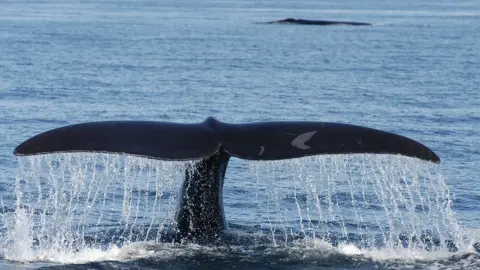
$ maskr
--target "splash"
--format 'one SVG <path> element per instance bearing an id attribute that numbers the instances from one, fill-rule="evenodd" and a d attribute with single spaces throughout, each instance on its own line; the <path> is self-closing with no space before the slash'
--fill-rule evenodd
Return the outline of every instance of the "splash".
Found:
<path id="1" fill-rule="evenodd" d="M 449 254 L 466 246 L 465 237 L 451 210 L 450 193 L 437 166 L 412 159 L 394 156 L 351 155 L 313 157 L 282 161 L 256 162 L 247 163 L 251 170 L 245 170 L 241 161 L 233 160 L 225 184 L 225 209 L 231 228 L 245 233 L 249 241 L 233 243 L 243 250 L 253 247 L 288 248 L 290 253 L 300 249 L 304 252 L 344 254 L 350 256 L 358 255 L 380 260 L 384 257 L 394 258 L 396 253 L 416 259 L 419 254 Z M 103 154 L 56 154 L 19 158 L 20 172 L 15 184 L 16 206 L 3 216 L 4 229 L 1 236 L 3 258 L 15 261 L 45 261 L 65 263 L 80 263 L 108 260 L 128 260 L 162 254 L 178 255 L 178 247 L 160 243 L 167 227 L 172 223 L 186 164 L 181 162 L 165 162 L 134 157 Z M 234 193 L 238 188 L 243 194 Z"/>
<path id="2" fill-rule="evenodd" d="M 282 245 L 291 238 L 310 239 L 320 239 L 338 243 L 345 242 L 352 242 L 362 247 L 377 248 L 409 247 L 424 250 L 456 250 L 456 245 L 463 243 L 464 235 L 451 209 L 450 192 L 437 166 L 409 158 L 390 156 L 352 155 L 338 155 L 306 158 L 287 161 L 281 161 L 254 163 L 252 167 L 257 179 L 256 185 L 261 191 L 257 209 L 264 222 L 262 226 L 269 228 L 272 236 L 284 233 L 284 240 L 277 244 Z"/>
<path id="3" fill-rule="evenodd" d="M 14 212 L 4 217 L 5 228 L 3 238 L 4 257 L 11 260 L 29 261 L 40 253 L 57 254 L 75 252 L 88 248 L 109 249 L 113 246 L 120 246 L 124 243 L 157 239 L 170 221 L 174 210 L 179 182 L 177 170 L 183 170 L 183 164 L 167 162 L 158 162 L 125 156 L 80 154 L 73 155 L 61 154 L 20 158 L 20 176 L 16 178 L 15 188 L 16 198 L 16 208 Z"/>

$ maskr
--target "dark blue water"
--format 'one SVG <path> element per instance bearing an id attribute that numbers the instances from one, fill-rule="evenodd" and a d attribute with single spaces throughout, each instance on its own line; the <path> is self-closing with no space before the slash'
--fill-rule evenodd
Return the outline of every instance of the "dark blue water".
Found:
<path id="1" fill-rule="evenodd" d="M 70 2 L 66 1 L 1 2 L 0 17 L 0 189 L 2 212 L 2 267 L 106 268 L 215 269 L 306 269 L 329 268 L 361 269 L 406 267 L 476 269 L 480 262 L 471 245 L 478 239 L 480 190 L 477 184 L 480 172 L 480 46 L 480 4 L 474 1 L 358 1 L 324 2 L 303 0 L 299 1 L 191 1 L 164 3 L 145 1 Z M 36 197 L 37 179 L 51 179 L 62 170 L 53 168 L 40 178 L 31 173 L 41 170 L 28 164 L 36 159 L 17 160 L 11 152 L 19 143 L 38 133 L 64 125 L 98 120 L 151 120 L 181 122 L 198 122 L 211 115 L 227 123 L 272 120 L 303 120 L 351 123 L 390 131 L 416 139 L 432 148 L 442 159 L 441 165 L 432 167 L 416 160 L 364 158 L 353 165 L 383 163 L 379 179 L 374 169 L 362 185 L 354 169 L 330 187 L 331 180 L 321 178 L 310 163 L 331 164 L 329 159 L 295 161 L 284 164 L 251 164 L 238 160 L 232 160 L 225 185 L 225 206 L 230 228 L 256 243 L 206 247 L 174 245 L 145 240 L 142 233 L 124 232 L 113 229 L 122 218 L 123 199 L 108 201 L 111 215 L 97 223 L 101 207 L 92 209 L 82 222 L 86 227 L 81 247 L 68 249 L 61 244 L 67 229 L 57 224 L 72 222 L 76 209 L 71 206 L 66 218 L 44 225 L 41 219 L 23 220 L 24 216 L 36 218 L 32 205 L 40 211 L 49 207 Z M 421 246 L 418 250 L 386 242 L 383 229 L 389 226 L 400 228 L 434 228 L 447 240 L 454 239 L 459 250 L 453 253 L 444 243 L 438 249 Z M 410 201 L 419 214 L 410 220 L 410 212 L 401 210 L 387 215 L 383 209 L 391 209 L 397 178 L 420 174 L 420 185 L 410 182 L 408 187 L 416 187 L 424 199 L 406 201 L 395 209 L 408 209 Z M 371 27 L 338 26 L 330 27 L 256 24 L 289 17 L 371 22 Z M 305 216 L 307 205 L 315 209 L 311 186 L 320 188 L 314 194 L 333 210 L 318 218 Z M 57 245 L 39 251 L 31 232 L 49 227 L 44 233 L 60 232 L 48 240 Z M 371 199 L 362 199 L 360 187 L 373 187 L 388 194 L 383 197 L 370 190 Z M 148 183 L 148 176 L 138 173 L 138 182 L 130 182 L 133 188 L 151 190 L 137 183 Z M 329 235 L 313 241 L 309 225 Z M 166 191 L 177 192 L 178 180 L 166 179 Z M 123 182 L 107 187 L 100 178 L 95 184 L 102 190 L 123 186 Z M 174 207 L 174 195 L 164 195 L 162 205 Z M 126 219 L 151 217 L 147 211 L 130 214 Z M 148 196 L 133 192 L 142 198 L 142 206 L 153 206 Z M 334 168 L 344 167 L 344 158 L 333 158 Z M 126 168 L 142 167 L 142 160 L 135 159 Z M 411 238 L 415 233 L 400 229 L 394 232 Z M 288 242 L 273 242 L 274 237 L 282 238 L 288 230 Z M 130 241 L 118 241 L 118 235 L 128 235 Z M 298 182 L 290 180 L 292 175 L 303 175 Z M 90 159 L 84 158 L 75 164 L 87 164 Z M 375 239 L 365 244 L 364 235 Z M 162 221 L 152 228 L 161 230 Z"/>

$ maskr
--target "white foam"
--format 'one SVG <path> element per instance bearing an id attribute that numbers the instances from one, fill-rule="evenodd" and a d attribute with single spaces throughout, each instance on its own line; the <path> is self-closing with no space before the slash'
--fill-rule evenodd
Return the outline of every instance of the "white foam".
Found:
<path id="1" fill-rule="evenodd" d="M 314 250 L 318 252 L 318 254 L 325 254 L 326 251 L 342 254 L 349 256 L 356 256 L 360 255 L 378 262 L 393 261 L 399 261 L 406 263 L 433 261 L 451 258 L 457 256 L 461 256 L 466 254 L 470 254 L 475 252 L 472 246 L 467 247 L 454 253 L 446 251 L 428 251 L 423 249 L 413 248 L 390 247 L 380 248 L 362 248 L 350 243 L 340 243 L 336 248 L 329 243 L 322 240 L 312 240 L 312 244 L 308 244 L 312 247 L 310 250 Z"/>
<path id="2" fill-rule="evenodd" d="M 340 244 L 338 247 L 339 251 L 347 255 L 358 255 L 362 254 L 362 253 L 361 249 L 360 249 L 354 245 L 350 244 Z"/>
<path id="3" fill-rule="evenodd" d="M 71 264 L 82 264 L 94 262 L 107 261 L 127 262 L 144 258 L 155 258 L 155 260 L 170 260 L 180 257 L 193 257 L 199 254 L 204 256 L 219 257 L 235 254 L 239 256 L 248 256 L 252 252 L 243 246 L 233 247 L 209 247 L 192 244 L 186 245 L 151 242 L 136 242 L 120 246 L 112 246 L 106 249 L 85 247 L 77 251 L 62 251 L 55 249 L 32 250 L 28 247 L 23 247 L 24 252 L 3 253 L 4 258 L 11 261 L 23 262 Z M 342 243 L 337 246 L 322 240 L 309 240 L 290 247 L 264 247 L 264 256 L 286 256 L 291 259 L 300 258 L 307 261 L 327 260 L 340 256 L 370 259 L 377 262 L 394 262 L 398 265 L 415 265 L 419 263 L 431 266 L 442 264 L 450 258 L 460 257 L 473 252 L 473 247 L 455 253 L 436 251 L 431 252 L 423 250 L 404 248 L 397 248 L 365 249 L 349 243 Z M 20 245 L 16 251 L 22 250 Z"/>
<path id="4" fill-rule="evenodd" d="M 82 264 L 91 262 L 106 261 L 127 261 L 134 260 L 150 256 L 155 253 L 153 250 L 149 250 L 141 244 L 135 243 L 136 244 L 126 245 L 122 247 L 112 246 L 106 249 L 96 248 L 84 248 L 78 251 L 62 251 L 54 249 L 34 250 L 27 248 L 24 249 L 25 252 L 20 253 L 16 252 L 8 252 L 3 254 L 6 260 L 21 262 L 47 262 L 65 264 Z"/>

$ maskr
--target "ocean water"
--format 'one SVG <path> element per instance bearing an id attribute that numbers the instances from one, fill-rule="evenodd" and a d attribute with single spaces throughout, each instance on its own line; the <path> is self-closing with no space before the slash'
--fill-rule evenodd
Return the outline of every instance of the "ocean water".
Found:
<path id="1" fill-rule="evenodd" d="M 139 1 L 5 1 L 0 4 L 0 194 L 1 217 L 0 268 L 103 269 L 231 269 L 403 269 L 407 268 L 450 269 L 480 269 L 480 260 L 473 246 L 480 238 L 480 161 L 480 4 L 475 1 L 267 1 L 193 1 L 171 2 Z M 302 120 L 350 123 L 394 132 L 420 141 L 435 151 L 442 160 L 440 165 L 394 156 L 326 156 L 278 162 L 249 162 L 233 159 L 226 174 L 224 202 L 229 227 L 243 239 L 216 246 L 183 245 L 161 242 L 155 236 L 172 219 L 184 164 L 106 155 L 69 154 L 17 158 L 11 153 L 19 143 L 43 131 L 74 123 L 109 120 L 147 120 L 198 123 L 209 116 L 231 123 L 279 120 Z M 317 26 L 257 24 L 289 17 L 370 22 L 372 26 Z M 69 195 L 58 197 L 56 192 Z"/>

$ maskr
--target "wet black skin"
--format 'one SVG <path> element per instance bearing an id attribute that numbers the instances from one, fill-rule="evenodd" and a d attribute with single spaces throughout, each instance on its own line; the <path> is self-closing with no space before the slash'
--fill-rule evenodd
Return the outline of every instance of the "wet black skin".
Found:
<path id="1" fill-rule="evenodd" d="M 266 24 L 288 24 L 309 25 L 318 25 L 322 26 L 335 25 L 343 25 L 360 26 L 364 26 L 373 25 L 369 23 L 360 22 L 344 21 L 340 21 L 318 20 L 314 20 L 300 19 L 288 18 L 286 19 L 280 20 L 267 22 Z"/>
<path id="2" fill-rule="evenodd" d="M 180 242 L 185 241 L 199 243 L 209 243 L 213 242 L 220 237 L 220 232 L 227 230 L 227 225 L 224 213 L 223 202 L 223 192 L 224 178 L 230 157 L 227 153 L 220 149 L 219 151 L 212 156 L 195 163 L 194 165 L 188 166 L 185 172 L 185 178 L 182 186 L 179 207 L 177 211 L 175 220 L 171 230 L 175 241 Z"/>

